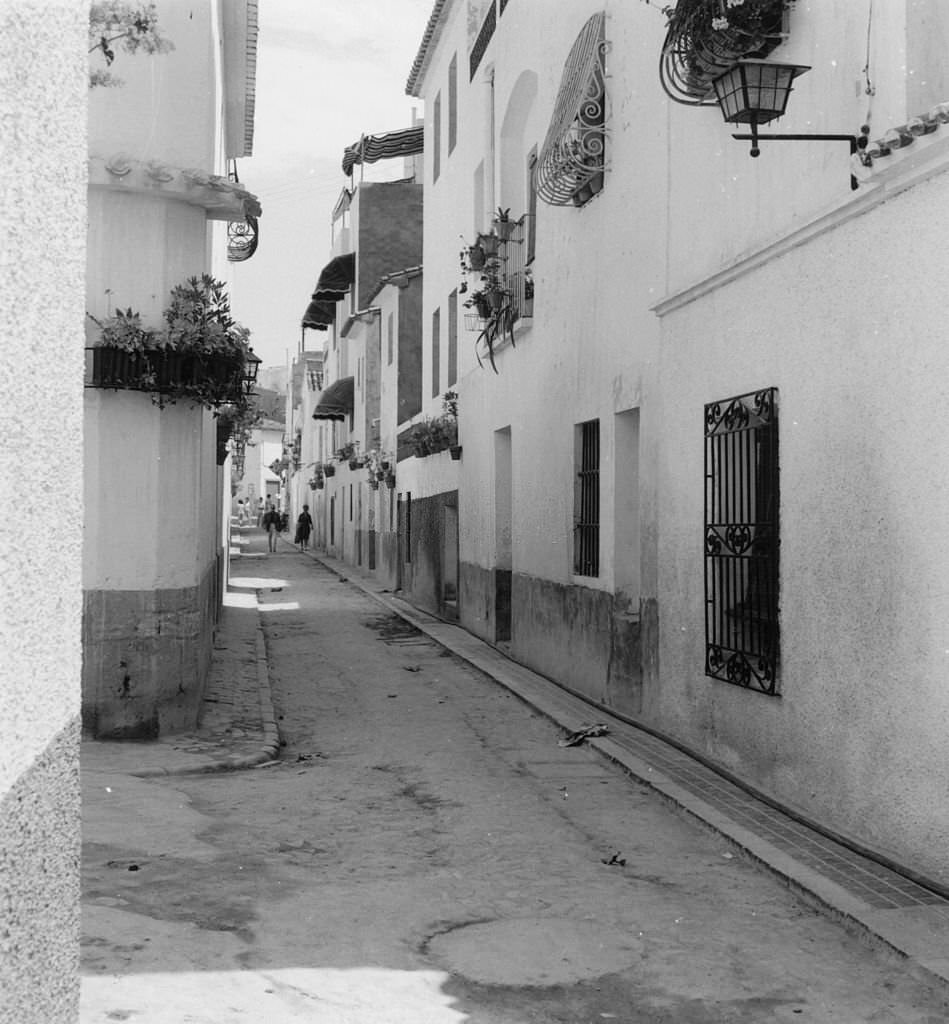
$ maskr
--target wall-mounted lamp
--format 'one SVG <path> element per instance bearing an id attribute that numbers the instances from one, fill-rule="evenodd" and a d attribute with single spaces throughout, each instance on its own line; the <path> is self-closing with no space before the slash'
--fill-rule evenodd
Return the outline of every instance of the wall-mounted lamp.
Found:
<path id="1" fill-rule="evenodd" d="M 761 60 L 742 60 L 712 82 L 725 121 L 729 123 L 748 124 L 751 128 L 751 134 L 733 134 L 734 139 L 751 141 L 750 155 L 755 158 L 760 154 L 759 141 L 840 141 L 849 143 L 851 155 L 856 154 L 858 147 L 857 137 L 849 134 L 758 134 L 758 126 L 768 123 L 784 114 L 794 79 L 809 70 L 809 66 L 784 64 Z M 851 188 L 856 189 L 859 185 L 851 174 Z"/>
<path id="2" fill-rule="evenodd" d="M 250 393 L 257 379 L 258 371 L 262 360 L 254 354 L 252 350 L 248 350 L 244 363 L 242 374 L 242 380 L 248 393 Z"/>

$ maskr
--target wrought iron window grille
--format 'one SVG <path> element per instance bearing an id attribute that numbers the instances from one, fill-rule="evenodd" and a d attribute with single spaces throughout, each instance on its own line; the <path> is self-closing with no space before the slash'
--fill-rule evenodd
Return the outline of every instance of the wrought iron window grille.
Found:
<path id="1" fill-rule="evenodd" d="M 583 205 L 602 189 L 606 167 L 606 54 L 610 46 L 605 37 L 606 15 L 599 11 L 587 21 L 577 38 L 567 58 L 550 125 L 534 171 L 536 194 L 549 205 Z"/>
<path id="2" fill-rule="evenodd" d="M 599 481 L 600 469 L 600 425 L 598 419 L 579 424 L 579 463 L 575 498 L 574 559 L 573 570 L 576 575 L 595 577 L 599 576 L 599 541 L 600 507 Z"/>
<path id="3" fill-rule="evenodd" d="M 704 544 L 705 558 L 706 676 L 776 696 L 779 649 L 778 595 L 779 577 L 779 489 L 777 388 L 769 388 L 705 405 L 705 513 Z"/>
<path id="4" fill-rule="evenodd" d="M 469 79 L 473 80 L 495 31 L 497 22 L 496 4 L 492 1 L 489 8 L 469 57 Z"/>

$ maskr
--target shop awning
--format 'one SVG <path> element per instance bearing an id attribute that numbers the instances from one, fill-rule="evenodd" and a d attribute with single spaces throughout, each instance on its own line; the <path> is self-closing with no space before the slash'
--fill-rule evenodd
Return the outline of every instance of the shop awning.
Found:
<path id="1" fill-rule="evenodd" d="M 341 300 L 348 292 L 355 280 L 355 253 L 349 253 L 334 258 L 328 262 L 321 272 L 316 288 L 312 296 L 314 300 L 321 300 L 335 302 Z"/>
<path id="2" fill-rule="evenodd" d="M 345 149 L 342 164 L 343 173 L 348 176 L 352 174 L 353 168 L 356 164 L 377 162 L 378 160 L 422 153 L 424 146 L 424 125 L 378 135 L 365 136 Z"/>
<path id="3" fill-rule="evenodd" d="M 350 376 L 333 382 L 324 390 L 313 414 L 314 419 L 342 420 L 352 415 L 354 407 L 354 378 Z"/>
<path id="4" fill-rule="evenodd" d="M 336 302 L 312 300 L 306 309 L 302 319 L 302 327 L 307 328 L 313 328 L 319 330 L 326 330 L 328 326 L 335 322 L 336 312 Z"/>

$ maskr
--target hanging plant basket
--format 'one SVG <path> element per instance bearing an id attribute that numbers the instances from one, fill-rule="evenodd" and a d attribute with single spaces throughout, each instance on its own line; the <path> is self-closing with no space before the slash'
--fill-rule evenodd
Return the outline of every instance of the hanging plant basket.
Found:
<path id="1" fill-rule="evenodd" d="M 449 449 L 450 456 L 453 461 L 458 461 L 461 459 L 462 451 L 462 445 L 451 445 Z"/>
<path id="2" fill-rule="evenodd" d="M 331 464 L 324 465 L 324 475 L 327 477 L 331 477 L 335 475 L 335 466 Z"/>
<path id="3" fill-rule="evenodd" d="M 396 482 L 396 478 L 395 474 L 390 472 L 386 476 L 385 480 L 386 486 L 390 489 L 394 489 Z"/>

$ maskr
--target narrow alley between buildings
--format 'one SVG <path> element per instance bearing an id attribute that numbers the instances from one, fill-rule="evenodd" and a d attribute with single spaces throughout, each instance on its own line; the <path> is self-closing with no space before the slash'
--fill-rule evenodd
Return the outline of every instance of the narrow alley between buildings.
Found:
<path id="1" fill-rule="evenodd" d="M 132 757 L 146 763 L 148 745 L 122 745 L 126 762 L 102 754 L 116 745 L 87 743 L 83 772 L 85 812 L 83 1022 L 228 1024 L 249 1021 L 385 1024 L 541 1024 L 613 1021 L 631 1024 L 754 1024 L 803 1020 L 812 1024 L 937 1024 L 949 1016 L 946 997 L 905 963 L 854 936 L 742 857 L 735 847 L 670 807 L 587 744 L 563 746 L 564 730 L 314 558 L 283 541 L 272 556 L 259 529 L 241 532 L 242 554 L 232 562 L 232 590 L 257 595 L 280 743 L 279 756 L 242 771 L 135 777 Z"/>

